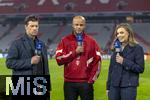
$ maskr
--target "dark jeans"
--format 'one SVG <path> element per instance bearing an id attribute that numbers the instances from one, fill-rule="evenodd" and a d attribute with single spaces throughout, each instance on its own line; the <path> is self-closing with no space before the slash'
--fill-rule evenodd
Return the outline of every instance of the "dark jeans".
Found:
<path id="1" fill-rule="evenodd" d="M 136 100 L 137 88 L 138 87 L 112 87 L 114 86 L 110 87 L 110 89 L 108 95 L 108 100 Z"/>
<path id="2" fill-rule="evenodd" d="M 93 84 L 86 83 L 82 83 L 70 82 L 65 82 L 64 85 L 64 94 L 65 100 L 78 100 L 78 96 L 80 96 L 81 100 L 94 100 L 93 93 L 94 89 L 93 91 Z"/>

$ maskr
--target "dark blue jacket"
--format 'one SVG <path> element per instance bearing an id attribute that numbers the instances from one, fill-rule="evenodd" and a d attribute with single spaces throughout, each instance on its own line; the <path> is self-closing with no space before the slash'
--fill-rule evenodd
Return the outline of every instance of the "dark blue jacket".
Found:
<path id="1" fill-rule="evenodd" d="M 115 51 L 111 57 L 111 59 L 109 69 L 107 84 L 107 90 L 111 89 L 110 88 L 110 86 L 128 87 L 131 86 L 138 86 L 139 84 L 139 73 L 143 73 L 144 71 L 144 55 L 143 48 L 139 45 L 138 44 L 134 46 L 127 45 L 124 49 L 120 55 L 122 55 L 124 59 L 122 65 L 118 63 L 116 63 L 115 58 L 116 60 L 116 55 Z"/>
<path id="2" fill-rule="evenodd" d="M 13 69 L 13 75 L 34 75 L 34 72 L 38 71 L 37 69 L 37 65 L 32 65 L 31 63 L 31 59 L 34 54 L 34 44 L 32 44 L 32 43 L 28 36 L 25 34 L 24 36 L 19 39 L 15 40 L 10 47 L 9 52 L 8 50 L 8 55 L 6 60 L 6 64 L 8 68 Z M 43 60 L 44 60 L 43 62 L 45 75 L 49 75 L 48 60 L 47 55 L 47 51 L 45 46 L 43 42 L 42 43 L 43 47 L 42 48 L 42 52 Z"/>

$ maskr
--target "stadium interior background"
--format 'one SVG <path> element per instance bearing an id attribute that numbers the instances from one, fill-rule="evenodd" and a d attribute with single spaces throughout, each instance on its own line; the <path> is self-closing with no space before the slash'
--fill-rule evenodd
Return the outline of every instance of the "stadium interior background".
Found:
<path id="1" fill-rule="evenodd" d="M 150 59 L 150 4 L 150 0 L 0 0 L 0 54 L 0 58 L 7 56 L 7 51 L 10 45 L 14 40 L 18 38 L 24 34 L 24 24 L 23 22 L 25 17 L 30 14 L 34 14 L 39 15 L 41 20 L 39 33 L 39 37 L 46 43 L 49 57 L 53 57 L 55 53 L 55 49 L 58 43 L 62 37 L 71 32 L 71 25 L 72 17 L 76 15 L 82 15 L 86 17 L 87 23 L 87 27 L 86 29 L 87 33 L 94 37 L 100 45 L 101 49 L 102 49 L 103 59 L 110 59 L 110 44 L 112 41 L 112 35 L 114 31 L 114 27 L 119 23 L 124 22 L 129 22 L 132 26 L 135 32 L 135 35 L 139 43 L 143 46 L 145 54 L 145 59 Z"/>

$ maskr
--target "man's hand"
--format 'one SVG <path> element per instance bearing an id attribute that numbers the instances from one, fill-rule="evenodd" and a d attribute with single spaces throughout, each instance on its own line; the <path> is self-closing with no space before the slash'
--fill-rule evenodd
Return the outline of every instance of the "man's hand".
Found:
<path id="1" fill-rule="evenodd" d="M 77 54 L 80 54 L 84 52 L 84 50 L 82 46 L 77 46 L 76 51 Z"/>
<path id="2" fill-rule="evenodd" d="M 38 64 L 40 61 L 41 57 L 37 55 L 36 55 L 32 57 L 31 60 L 31 64 Z"/>

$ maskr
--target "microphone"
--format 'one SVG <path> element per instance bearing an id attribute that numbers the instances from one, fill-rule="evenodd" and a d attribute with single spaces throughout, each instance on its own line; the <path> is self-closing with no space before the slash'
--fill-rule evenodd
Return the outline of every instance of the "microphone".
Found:
<path id="1" fill-rule="evenodd" d="M 38 40 L 36 40 L 35 43 L 35 55 L 41 56 L 42 50 L 42 42 L 41 42 Z"/>
<path id="2" fill-rule="evenodd" d="M 76 36 L 77 44 L 78 46 L 82 46 L 83 39 L 82 34 L 77 34 Z"/>
<path id="3" fill-rule="evenodd" d="M 121 43 L 118 38 L 117 38 L 114 43 L 115 51 L 117 54 L 117 55 L 122 51 L 121 48 Z"/>

